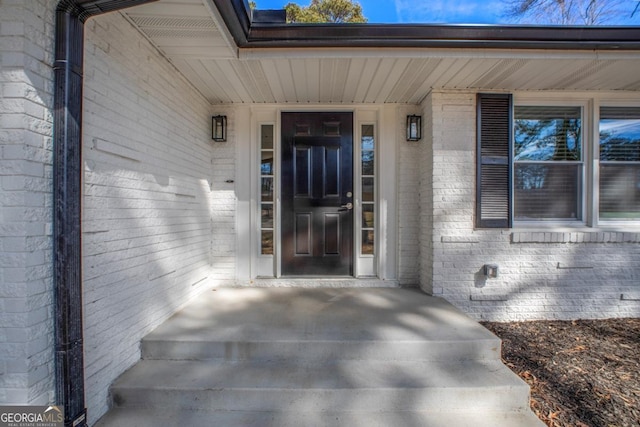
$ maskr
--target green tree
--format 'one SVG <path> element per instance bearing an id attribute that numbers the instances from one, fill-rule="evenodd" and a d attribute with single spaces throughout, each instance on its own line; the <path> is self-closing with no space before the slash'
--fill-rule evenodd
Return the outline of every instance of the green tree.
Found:
<path id="1" fill-rule="evenodd" d="M 540 24 L 565 25 L 604 25 L 620 18 L 631 18 L 637 5 L 635 1 L 623 0 L 505 0 L 508 6 L 506 16 L 521 22 Z"/>
<path id="2" fill-rule="evenodd" d="M 358 3 L 351 0 L 312 0 L 308 6 L 301 6 L 294 3 L 288 3 L 285 7 L 287 18 L 287 22 L 294 23 L 364 23 L 368 21 L 363 15 L 361 6 Z"/>

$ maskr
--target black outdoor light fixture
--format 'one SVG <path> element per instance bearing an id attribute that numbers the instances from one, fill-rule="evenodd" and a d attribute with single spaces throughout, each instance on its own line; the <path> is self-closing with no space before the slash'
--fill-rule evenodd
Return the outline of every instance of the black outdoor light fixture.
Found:
<path id="1" fill-rule="evenodd" d="M 418 141 L 421 139 L 422 127 L 421 120 L 421 116 L 415 115 L 407 115 L 407 130 L 406 141 Z"/>
<path id="2" fill-rule="evenodd" d="M 218 142 L 222 142 L 226 141 L 227 137 L 227 117 L 223 115 L 218 115 L 216 116 L 212 116 L 212 139 Z"/>

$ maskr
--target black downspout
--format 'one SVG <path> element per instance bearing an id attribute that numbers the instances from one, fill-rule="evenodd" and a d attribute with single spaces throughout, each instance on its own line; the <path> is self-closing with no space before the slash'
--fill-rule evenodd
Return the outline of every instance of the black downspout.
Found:
<path id="1" fill-rule="evenodd" d="M 53 240 L 55 343 L 56 404 L 64 407 L 64 427 L 83 427 L 87 425 L 85 408 L 82 297 L 81 211 L 82 199 L 82 124 L 84 24 L 87 19 L 95 15 L 156 0 L 60 0 L 56 10 L 54 78 L 53 145 Z"/>
<path id="2" fill-rule="evenodd" d="M 86 413 L 84 393 L 84 364 L 83 353 L 81 239 L 82 157 L 81 152 L 84 20 L 80 18 L 83 11 L 68 1 L 61 1 L 56 12 L 55 58 L 54 67 L 54 98 L 53 183 L 54 187 L 53 200 L 54 215 L 53 222 L 55 321 L 55 343 L 56 395 L 57 404 L 64 406 L 65 426 L 86 426 Z"/>

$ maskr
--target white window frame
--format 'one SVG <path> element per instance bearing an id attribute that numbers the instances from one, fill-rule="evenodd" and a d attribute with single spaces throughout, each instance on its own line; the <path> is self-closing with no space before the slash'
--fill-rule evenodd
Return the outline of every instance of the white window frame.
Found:
<path id="1" fill-rule="evenodd" d="M 377 277 L 378 272 L 377 262 L 379 251 L 379 235 L 380 231 L 379 222 L 379 196 L 378 192 L 379 184 L 379 148 L 380 142 L 379 137 L 377 117 L 370 113 L 366 119 L 356 120 L 356 128 L 354 134 L 354 169 L 355 215 L 354 219 L 356 266 L 356 277 Z M 362 127 L 368 125 L 373 126 L 374 134 L 374 199 L 373 203 L 363 201 L 362 186 L 363 177 L 362 170 Z M 362 254 L 362 234 L 364 226 L 362 221 L 364 206 L 366 204 L 373 204 L 374 208 L 374 254 Z"/>
<path id="2" fill-rule="evenodd" d="M 631 229 L 635 231 L 640 228 L 640 220 L 634 219 L 625 220 L 621 219 L 607 220 L 600 219 L 600 211 L 599 207 L 600 203 L 600 158 L 599 154 L 600 140 L 600 107 L 621 107 L 640 108 L 640 101 L 636 101 L 606 98 L 602 99 L 596 99 L 593 104 L 593 145 L 592 149 L 593 157 L 593 200 L 591 208 L 594 220 L 592 225 L 608 229 L 611 228 L 626 230 Z"/>
<path id="3" fill-rule="evenodd" d="M 582 195 L 583 211 L 583 217 L 581 221 L 555 221 L 551 220 L 537 221 L 518 221 L 514 218 L 513 229 L 538 229 L 599 231 L 640 232 L 640 221 L 632 219 L 628 220 L 607 220 L 600 219 L 599 211 L 600 189 L 599 183 L 600 175 L 599 144 L 600 107 L 640 107 L 640 100 L 636 94 L 623 93 L 619 94 L 597 94 L 582 92 L 570 93 L 538 94 L 522 93 L 513 93 L 513 107 L 526 105 L 537 106 L 582 106 L 583 183 Z M 514 215 L 514 197 L 512 197 L 510 209 Z M 514 183 L 512 178 L 511 190 L 514 195 Z M 515 171 L 515 163 L 512 159 L 511 168 Z"/>
<path id="4" fill-rule="evenodd" d="M 582 167 L 580 198 L 582 218 L 575 220 L 562 220 L 558 219 L 518 221 L 515 217 L 514 203 L 515 199 L 515 142 L 511 141 L 512 158 L 511 162 L 512 178 L 510 183 L 512 196 L 510 208 L 513 218 L 513 228 L 571 228 L 584 227 L 590 224 L 593 217 L 592 214 L 590 196 L 593 192 L 592 168 L 590 164 L 593 157 L 593 141 L 591 121 L 592 102 L 588 99 L 566 97 L 531 97 L 514 95 L 514 109 L 519 106 L 579 107 L 581 111 L 582 137 L 581 143 L 582 155 L 581 163 Z M 515 113 L 512 125 L 512 137 L 515 141 Z"/>

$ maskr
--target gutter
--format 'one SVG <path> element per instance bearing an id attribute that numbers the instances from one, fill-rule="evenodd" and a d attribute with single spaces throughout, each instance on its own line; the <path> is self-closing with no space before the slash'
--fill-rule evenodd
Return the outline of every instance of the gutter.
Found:
<path id="1" fill-rule="evenodd" d="M 82 322 L 82 256 L 81 252 L 82 160 L 82 122 L 83 80 L 84 24 L 89 17 L 156 0 L 60 0 L 56 8 L 54 74 L 53 153 L 53 225 L 55 372 L 56 404 L 64 408 L 64 427 L 87 426 L 85 403 L 83 327 Z"/>
<path id="2" fill-rule="evenodd" d="M 345 24 L 265 24 L 253 23 L 247 38 L 247 43 L 243 47 L 379 47 L 420 48 L 446 48 L 457 49 L 462 48 L 507 49 L 618 50 L 640 50 L 640 27 L 559 27 L 460 25 Z"/>

